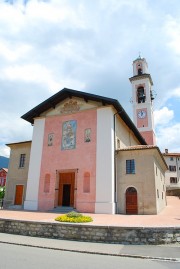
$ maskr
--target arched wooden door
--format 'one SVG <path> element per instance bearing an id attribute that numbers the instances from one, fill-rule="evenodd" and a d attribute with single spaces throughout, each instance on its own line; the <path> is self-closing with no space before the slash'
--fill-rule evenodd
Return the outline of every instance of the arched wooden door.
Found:
<path id="1" fill-rule="evenodd" d="M 126 191 L 126 214 L 138 214 L 138 210 L 137 195 L 137 190 L 133 187 L 129 187 Z"/>

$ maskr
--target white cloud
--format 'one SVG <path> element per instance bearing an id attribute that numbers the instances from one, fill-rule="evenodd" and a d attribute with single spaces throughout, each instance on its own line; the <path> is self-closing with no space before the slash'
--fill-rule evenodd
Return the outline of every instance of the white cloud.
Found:
<path id="1" fill-rule="evenodd" d="M 172 113 L 167 107 L 167 104 L 171 104 L 175 99 L 177 101 L 180 97 L 180 88 L 179 86 L 175 88 L 170 88 L 165 92 L 164 93 L 162 97 L 158 99 L 158 96 L 156 99 L 155 104 L 156 108 L 154 114 L 155 112 L 155 124 L 161 124 L 161 118 L 159 121 L 159 117 L 162 116 L 163 118 L 163 113 L 167 114 L 167 120 L 168 120 Z M 175 115 L 173 116 L 177 116 L 179 115 Z M 163 120 L 165 120 L 164 118 Z"/>
<path id="2" fill-rule="evenodd" d="M 165 25 L 165 30 L 168 35 L 170 39 L 168 43 L 168 44 L 172 50 L 176 55 L 180 56 L 180 24 L 180 19 L 173 18 L 173 17 L 169 15 L 167 18 L 167 21 Z"/>
<path id="3" fill-rule="evenodd" d="M 25 81 L 23 82 L 29 83 L 34 82 L 41 85 L 44 84 L 44 88 L 46 88 L 49 92 L 53 93 L 58 91 L 58 90 L 63 88 L 66 87 L 78 89 L 79 87 L 82 91 L 82 89 L 85 88 L 85 83 L 76 79 L 75 78 L 64 75 L 63 79 L 59 78 L 54 78 L 54 75 L 53 75 L 51 70 L 46 68 L 46 67 L 39 64 L 34 64 L 24 65 L 20 64 L 22 65 L 12 65 L 5 68 L 1 70 L 0 77 L 3 80 L 19 81 L 20 82 Z"/>
<path id="4" fill-rule="evenodd" d="M 173 97 L 177 97 L 180 98 L 180 87 L 179 87 L 175 89 L 171 92 L 170 91 L 170 95 Z"/>
<path id="5" fill-rule="evenodd" d="M 69 77 L 61 79 L 57 84 L 57 87 L 55 88 L 56 87 L 52 88 L 54 87 L 48 88 L 48 89 L 50 93 L 56 93 L 58 89 L 59 90 L 60 90 L 64 88 L 68 88 L 77 90 L 80 89 L 82 90 L 86 88 L 86 84 L 85 83 L 75 79 L 73 79 Z"/>
<path id="6" fill-rule="evenodd" d="M 24 19 L 25 19 L 24 15 L 22 11 L 22 5 L 10 5 L 6 3 L 3 2 L 5 1 L 1 1 L 0 4 L 0 16 L 1 32 L 6 31 L 9 33 L 13 34 L 13 35 L 18 33 L 21 28 L 24 24 Z"/>
<path id="7" fill-rule="evenodd" d="M 154 112 L 154 117 L 156 129 L 157 144 L 163 153 L 164 152 L 166 148 L 171 152 L 180 152 L 180 138 L 179 140 L 180 134 L 180 123 L 174 123 L 174 111 L 167 108 L 168 107 L 163 107 L 163 108 Z"/>
<path id="8" fill-rule="evenodd" d="M 51 1 L 51 5 L 49 2 L 45 2 L 41 1 L 41 2 L 33 0 L 31 2 L 30 0 L 28 4 L 26 7 L 26 15 L 31 18 L 37 20 L 43 20 L 47 22 L 49 22 L 56 23 L 61 22 L 67 19 L 69 20 L 69 18 L 71 22 L 75 24 L 79 24 L 79 20 L 78 17 L 74 11 L 70 6 L 67 5 L 66 6 L 64 1 Z"/>
<path id="9" fill-rule="evenodd" d="M 14 142 L 18 142 L 22 140 L 27 140 L 31 139 L 32 133 L 32 126 L 27 122 L 21 119 L 18 114 L 14 114 L 13 112 L 9 112 L 8 114 L 4 112 L 3 111 L 0 115 L 1 129 L 1 144 L 4 143 L 4 144 Z"/>
<path id="10" fill-rule="evenodd" d="M 9 159 L 10 153 L 10 148 L 6 146 L 2 145 L 0 145 L 0 156 L 8 157 Z"/>
<path id="11" fill-rule="evenodd" d="M 169 90 L 166 94 L 164 98 L 164 103 L 168 101 L 170 101 L 171 98 L 180 98 L 180 87 L 176 87 L 178 88 L 170 89 Z"/>
<path id="12" fill-rule="evenodd" d="M 180 138 L 179 140 L 180 134 L 180 123 L 176 123 L 178 124 L 171 125 L 167 127 L 159 128 L 157 131 L 157 144 L 161 149 L 164 153 L 165 148 L 169 149 L 170 152 L 180 152 Z"/>
<path id="13" fill-rule="evenodd" d="M 122 1 L 116 0 L 110 0 L 112 1 L 106 0 L 100 0 L 100 3 L 101 5 L 104 9 L 109 11 L 113 13 L 116 12 L 118 12 L 116 11 L 124 8 L 124 7 L 128 9 L 135 9 L 137 13 L 140 12 L 142 13 L 142 16 L 147 16 L 148 11 L 151 9 L 147 8 L 147 2 L 145 1 L 137 1 L 139 2 L 132 0 L 120 0 Z"/>
<path id="14" fill-rule="evenodd" d="M 6 60 L 11 61 L 16 61 L 24 57 L 24 55 L 25 55 L 29 54 L 31 50 L 31 46 L 27 44 L 22 44 L 18 43 L 14 44 L 13 42 L 13 44 L 1 39 L 0 42 L 0 56 L 4 57 Z"/>
<path id="15" fill-rule="evenodd" d="M 170 110 L 166 107 L 164 107 L 159 110 L 155 110 L 154 113 L 154 122 L 155 126 L 162 125 L 166 125 L 172 120 L 174 116 L 174 111 L 172 110 Z"/>
<path id="16" fill-rule="evenodd" d="M 71 5 L 66 1 L 57 1 L 55 0 L 47 1 L 29 0 L 25 6 L 22 1 L 14 1 L 13 5 L 9 5 L 8 3 L 0 2 L 0 22 L 4 24 L 7 22 L 6 26 L 13 34 L 17 33 L 25 27 L 35 25 L 38 29 L 41 25 L 43 29 L 45 24 L 50 24 L 67 23 L 65 24 L 81 27 L 83 28 L 82 20 L 80 15 L 84 15 L 82 12 L 81 4 L 77 2 L 76 5 Z"/>
<path id="17" fill-rule="evenodd" d="M 28 64 L 24 65 L 22 64 L 20 65 L 11 65 L 1 70 L 0 78 L 3 79 L 12 80 L 16 81 L 16 80 L 20 81 L 29 82 L 35 82 L 37 83 L 46 85 L 47 88 L 53 88 L 57 89 L 59 85 L 60 84 L 56 82 L 50 70 L 40 64 Z"/>

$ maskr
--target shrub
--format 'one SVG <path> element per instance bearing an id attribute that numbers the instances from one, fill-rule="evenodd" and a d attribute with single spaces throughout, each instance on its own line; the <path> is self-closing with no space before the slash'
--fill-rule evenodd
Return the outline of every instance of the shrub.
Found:
<path id="1" fill-rule="evenodd" d="M 84 216 L 80 213 L 73 211 L 71 212 L 70 212 L 64 215 L 56 217 L 55 220 L 61 222 L 77 223 L 93 222 L 91 221 L 93 221 L 91 217 L 89 216 Z"/>
<path id="2" fill-rule="evenodd" d="M 5 193 L 5 187 L 0 187 L 0 199 L 4 199 Z"/>
<path id="3" fill-rule="evenodd" d="M 82 217 L 83 215 L 81 213 L 73 211 L 70 212 L 65 215 L 68 217 Z"/>

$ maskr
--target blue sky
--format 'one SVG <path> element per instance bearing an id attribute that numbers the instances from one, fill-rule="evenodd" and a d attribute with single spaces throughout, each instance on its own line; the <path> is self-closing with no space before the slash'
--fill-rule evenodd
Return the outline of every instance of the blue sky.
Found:
<path id="1" fill-rule="evenodd" d="M 180 0 L 138 0 L 53 0 L 0 1 L 0 94 L 1 98 L 0 117 L 1 126 L 0 139 L 0 155 L 9 156 L 9 148 L 4 145 L 8 143 L 29 140 L 32 136 L 32 126 L 20 118 L 25 113 L 49 97 L 65 87 L 97 94 L 118 99 L 132 119 L 132 105 L 129 101 L 132 95 L 129 79 L 132 75 L 132 61 L 137 58 L 140 51 L 142 57 L 146 58 L 154 84 L 153 88 L 157 95 L 154 103 L 157 143 L 162 151 L 166 148 L 174 152 L 180 152 L 180 115 L 179 110 L 180 102 Z"/>

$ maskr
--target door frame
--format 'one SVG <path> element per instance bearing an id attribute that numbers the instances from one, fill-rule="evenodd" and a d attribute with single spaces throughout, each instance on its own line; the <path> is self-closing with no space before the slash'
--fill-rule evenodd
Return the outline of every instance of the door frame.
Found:
<path id="1" fill-rule="evenodd" d="M 15 188 L 14 197 L 14 205 L 17 205 L 22 206 L 24 203 L 24 198 L 23 200 L 24 194 L 24 186 L 25 188 L 24 184 L 15 184 Z M 15 204 L 16 198 L 16 194 L 17 186 L 23 186 L 22 196 L 22 200 L 21 204 Z"/>
<path id="2" fill-rule="evenodd" d="M 137 215 L 138 213 L 138 194 L 137 190 L 134 186 L 130 186 L 126 188 L 125 193 L 125 213 L 131 215 L 135 215 L 133 214 Z M 130 212 L 126 212 L 128 211 L 127 204 L 127 197 L 128 197 L 127 193 L 128 189 L 132 188 L 136 191 L 131 193 L 135 193 L 137 195 L 130 195 L 128 196 L 136 197 L 136 202 L 134 210 L 134 213 L 132 208 L 132 213 Z"/>
<path id="3" fill-rule="evenodd" d="M 77 183 L 76 184 L 77 180 L 76 181 L 78 169 L 74 170 L 75 169 L 69 169 L 67 170 L 60 170 L 56 171 L 57 173 L 57 185 L 56 183 L 57 188 L 54 190 L 58 191 L 58 194 L 56 198 L 57 199 L 56 204 L 58 206 L 62 206 L 63 196 L 63 185 L 65 184 L 69 184 L 71 185 L 70 196 L 70 207 L 72 207 L 76 208 L 76 201 Z M 63 175 L 64 174 L 69 174 L 73 175 L 73 178 L 70 180 L 65 180 L 61 179 L 61 175 Z"/>

